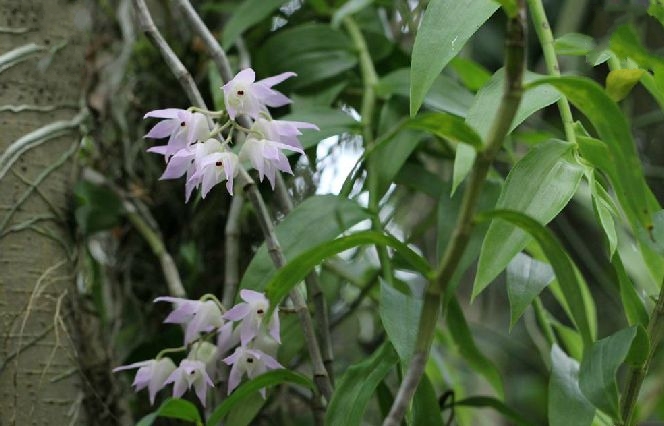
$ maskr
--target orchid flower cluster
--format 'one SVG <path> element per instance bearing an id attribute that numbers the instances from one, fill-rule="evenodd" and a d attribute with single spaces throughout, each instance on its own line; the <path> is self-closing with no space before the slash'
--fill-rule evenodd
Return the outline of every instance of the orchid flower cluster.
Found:
<path id="1" fill-rule="evenodd" d="M 240 291 L 241 302 L 225 312 L 221 304 L 211 295 L 203 296 L 199 301 L 172 297 L 157 297 L 154 302 L 170 302 L 174 304 L 174 309 L 163 322 L 167 323 L 180 324 L 184 329 L 184 347 L 163 350 L 156 358 L 115 368 L 113 372 L 138 368 L 133 384 L 137 392 L 147 387 L 151 404 L 155 403 L 156 392 L 173 383 L 173 397 L 179 398 L 189 389 L 193 388 L 202 405 L 205 406 L 208 387 L 214 387 L 213 377 L 217 371 L 217 361 L 221 360 L 231 367 L 228 377 L 228 393 L 230 394 L 239 384 L 244 375 L 251 379 L 269 370 L 284 368 L 274 357 L 280 342 L 280 326 L 278 310 L 274 309 L 272 316 L 268 319 L 264 319 L 269 310 L 269 300 L 261 293 L 246 289 Z M 167 353 L 188 350 L 188 355 L 176 366 L 172 359 L 163 355 Z M 261 394 L 265 399 L 265 389 L 261 389 Z M 228 355 L 234 346 L 235 351 Z"/>
<path id="2" fill-rule="evenodd" d="M 303 154 L 303 148 L 298 140 L 300 129 L 320 129 L 312 123 L 272 119 L 267 107 L 279 107 L 292 103 L 289 98 L 271 87 L 297 74 L 287 72 L 255 82 L 255 73 L 250 67 L 241 71 L 221 88 L 224 94 L 225 111 L 205 111 L 192 107 L 187 110 L 172 108 L 150 111 L 144 117 L 162 118 L 145 136 L 149 138 L 168 138 L 167 144 L 150 148 L 148 152 L 164 155 L 167 165 L 160 179 L 176 179 L 186 175 L 185 198 L 189 200 L 194 188 L 199 188 L 204 199 L 214 185 L 225 181 L 228 193 L 233 194 L 233 181 L 239 172 L 240 163 L 248 162 L 257 170 L 261 181 L 266 176 L 274 190 L 276 174 L 279 170 L 293 174 L 284 150 Z M 237 156 L 230 148 L 235 130 L 247 133 Z M 238 116 L 245 116 L 252 125 L 248 129 L 235 122 Z M 216 124 L 213 119 L 226 122 Z"/>

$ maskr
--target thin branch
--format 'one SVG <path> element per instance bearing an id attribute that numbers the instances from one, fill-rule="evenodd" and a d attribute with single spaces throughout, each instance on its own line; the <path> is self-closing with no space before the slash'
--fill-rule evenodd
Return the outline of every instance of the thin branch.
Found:
<path id="1" fill-rule="evenodd" d="M 471 173 L 467 188 L 464 194 L 458 218 L 452 236 L 444 253 L 435 274 L 431 279 L 427 289 L 419 325 L 415 351 L 411 359 L 408 370 L 402 382 L 389 413 L 382 426 L 399 426 L 416 390 L 424 370 L 435 332 L 440 309 L 441 295 L 445 292 L 450 281 L 458 266 L 470 238 L 476 205 L 490 167 L 508 132 L 521 100 L 523 91 L 522 84 L 524 68 L 526 19 L 524 0 L 517 0 L 518 12 L 515 16 L 509 18 L 505 44 L 505 91 L 486 143 L 485 150 L 479 152 Z"/>

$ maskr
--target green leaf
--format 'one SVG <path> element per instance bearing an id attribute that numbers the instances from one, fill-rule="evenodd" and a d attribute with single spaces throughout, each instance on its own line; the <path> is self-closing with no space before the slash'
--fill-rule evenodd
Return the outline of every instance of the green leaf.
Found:
<path id="1" fill-rule="evenodd" d="M 220 110 L 225 109 L 224 97 L 224 93 L 221 89 L 224 83 L 214 62 L 210 60 L 208 63 L 208 76 L 210 92 L 212 96 L 214 108 L 216 110 Z"/>
<path id="2" fill-rule="evenodd" d="M 516 1 L 517 0 L 494 0 L 501 4 L 502 7 L 505 12 L 508 16 L 509 17 L 514 17 L 517 15 L 518 11 L 518 7 Z"/>
<path id="3" fill-rule="evenodd" d="M 643 301 L 638 294 L 632 281 L 627 274 L 619 254 L 612 258 L 611 263 L 618 279 L 620 293 L 620 297 L 628 323 L 632 326 L 637 325 L 647 326 L 649 321 L 649 317 L 644 305 Z"/>
<path id="4" fill-rule="evenodd" d="M 553 140 L 535 147 L 514 166 L 507 178 L 496 207 L 500 209 L 508 209 L 522 212 L 543 224 L 547 224 L 565 207 L 576 191 L 584 170 L 570 158 L 573 145 L 562 141 Z M 478 269 L 473 288 L 473 298 L 477 295 L 505 268 L 512 258 L 526 246 L 531 239 L 526 232 L 506 222 L 494 221 L 490 226 L 482 246 L 479 260 Z"/>
<path id="5" fill-rule="evenodd" d="M 457 76 L 468 89 L 473 91 L 477 91 L 487 83 L 491 77 L 491 74 L 481 65 L 469 59 L 456 56 L 450 63 L 450 67 L 453 69 Z"/>
<path id="6" fill-rule="evenodd" d="M 326 426 L 353 426 L 362 424 L 363 415 L 369 401 L 374 394 L 376 388 L 398 361 L 398 355 L 390 343 L 386 341 L 372 356 L 364 361 L 349 367 L 339 381 L 326 412 L 325 421 Z"/>
<path id="7" fill-rule="evenodd" d="M 380 290 L 380 297 L 379 314 L 386 333 L 397 352 L 402 363 L 407 364 L 414 351 L 420 316 L 422 309 L 423 300 L 405 294 L 381 281 Z"/>
<path id="8" fill-rule="evenodd" d="M 311 23 L 293 27 L 273 33 L 256 53 L 255 64 L 260 74 L 272 75 L 288 71 L 292 71 L 298 74 L 297 78 L 289 79 L 280 85 L 280 90 L 285 91 L 305 87 L 337 75 L 356 66 L 357 58 L 352 48 L 352 43 L 344 33 L 325 24 Z"/>
<path id="9" fill-rule="evenodd" d="M 313 382 L 302 374 L 285 369 L 277 369 L 262 374 L 242 384 L 231 393 L 221 404 L 217 406 L 208 419 L 207 426 L 215 426 L 219 424 L 230 411 L 234 407 L 243 405 L 248 397 L 257 396 L 260 389 L 267 387 L 285 383 L 289 383 L 302 386 L 313 390 L 314 386 Z"/>
<path id="10" fill-rule="evenodd" d="M 617 102 L 625 98 L 636 84 L 639 82 L 645 71 L 640 69 L 617 69 L 609 72 L 606 79 L 606 92 L 613 101 Z"/>
<path id="11" fill-rule="evenodd" d="M 362 231 L 323 243 L 303 253 L 289 262 L 274 275 L 265 287 L 265 292 L 270 302 L 270 306 L 273 310 L 296 284 L 302 280 L 312 269 L 326 258 L 346 250 L 366 244 L 389 246 L 396 250 L 413 268 L 424 276 L 428 276 L 432 270 L 426 260 L 403 243 L 393 237 L 374 231 Z"/>
<path id="12" fill-rule="evenodd" d="M 584 34 L 576 33 L 568 33 L 556 39 L 554 43 L 554 47 L 558 55 L 580 56 L 584 56 L 590 53 L 597 46 L 593 38 Z"/>
<path id="13" fill-rule="evenodd" d="M 579 385 L 582 392 L 595 406 L 608 414 L 615 420 L 620 419 L 619 396 L 616 378 L 617 370 L 627 357 L 637 332 L 637 327 L 633 326 L 622 330 L 610 336 L 595 342 L 583 359 L 581 363 L 579 377 Z"/>
<path id="14" fill-rule="evenodd" d="M 275 11 L 281 6 L 289 1 L 287 0 L 245 0 L 229 15 L 230 19 L 223 25 L 222 42 L 224 50 L 228 51 L 232 46 L 240 35 L 249 28 L 270 16 Z"/>
<path id="15" fill-rule="evenodd" d="M 354 201 L 330 195 L 319 195 L 308 198 L 295 208 L 275 229 L 277 238 L 280 244 L 286 259 L 292 259 L 311 248 L 326 241 L 333 239 L 352 226 L 363 220 L 369 219 L 370 215 Z M 275 269 L 267 251 L 267 247 L 263 244 L 252 259 L 241 281 L 240 287 L 261 291 L 274 274 Z M 317 232 L 310 232 L 313 228 Z"/>
<path id="16" fill-rule="evenodd" d="M 305 149 L 316 146 L 320 141 L 329 137 L 349 133 L 358 133 L 360 129 L 360 124 L 350 116 L 342 111 L 324 106 L 317 106 L 303 110 L 299 110 L 280 118 L 281 120 L 300 121 L 310 122 L 317 125 L 321 131 L 306 129 L 302 130 L 303 134 L 297 138 Z"/>
<path id="17" fill-rule="evenodd" d="M 651 235 L 656 248 L 660 254 L 664 255 L 664 210 L 660 210 L 653 215 L 653 227 L 651 231 Z"/>
<path id="18" fill-rule="evenodd" d="M 352 15 L 368 6 L 373 3 L 374 0 L 349 0 L 342 5 L 332 16 L 331 25 L 336 28 L 338 28 L 343 19 L 347 16 Z"/>
<path id="19" fill-rule="evenodd" d="M 110 189 L 104 186 L 94 184 L 88 181 L 82 180 L 77 183 L 74 189 L 74 193 L 76 200 L 75 220 L 78 226 L 85 235 L 90 235 L 96 232 L 109 229 L 119 224 L 124 210 L 122 203 L 118 196 Z"/>
<path id="20" fill-rule="evenodd" d="M 446 75 L 440 75 L 436 77 L 424 99 L 424 105 L 433 110 L 448 112 L 452 114 L 464 117 L 473 101 L 473 94 Z M 392 72 L 380 79 L 375 88 L 377 96 L 386 97 L 393 95 L 398 95 L 404 97 L 409 97 L 411 74 L 410 69 L 404 68 Z"/>
<path id="21" fill-rule="evenodd" d="M 506 282 L 508 297 L 510 304 L 510 329 L 513 327 L 529 305 L 554 278 L 554 274 L 550 265 L 536 260 L 525 254 L 518 253 L 507 266 Z"/>
<path id="22" fill-rule="evenodd" d="M 504 402 L 492 397 L 482 396 L 478 396 L 474 397 L 470 397 L 453 403 L 455 407 L 465 407 L 482 408 L 487 407 L 495 410 L 518 426 L 532 426 L 534 425 L 522 417 L 518 412 L 507 406 Z"/>
<path id="23" fill-rule="evenodd" d="M 428 376 L 424 374 L 418 386 L 413 398 L 412 413 L 412 426 L 421 426 L 444 425 L 435 390 Z"/>
<path id="24" fill-rule="evenodd" d="M 466 2 L 461 2 L 457 0 L 430 0 L 417 33 L 413 47 L 411 68 L 412 74 L 410 93 L 410 115 L 414 116 L 422 104 L 426 95 L 433 83 L 450 60 L 458 54 L 468 40 L 479 28 L 499 8 L 498 4 L 490 0 L 473 0 Z"/>
<path id="25" fill-rule="evenodd" d="M 584 347 L 588 347 L 594 339 L 594 331 L 591 325 L 595 322 L 591 316 L 595 309 L 585 306 L 582 286 L 576 275 L 576 268 L 552 233 L 536 220 L 520 212 L 507 210 L 496 210 L 494 211 L 480 214 L 477 220 L 498 219 L 505 220 L 527 232 L 535 239 L 551 264 L 561 288 L 572 318 L 583 339 Z"/>
<path id="26" fill-rule="evenodd" d="M 203 424 L 198 410 L 194 404 L 188 401 L 181 399 L 169 398 L 161 404 L 159 408 L 154 412 L 144 417 L 138 422 L 136 426 L 149 426 L 153 424 L 158 417 L 170 418 L 188 421 L 199 425 Z"/>
<path id="27" fill-rule="evenodd" d="M 555 343 L 551 349 L 551 361 L 552 369 L 548 392 L 548 417 L 550 426 L 591 426 L 595 413 L 595 408 L 581 392 L 578 381 L 579 365 L 577 361 L 567 356 Z"/>
<path id="28" fill-rule="evenodd" d="M 482 139 L 473 128 L 467 125 L 462 118 L 447 113 L 439 112 L 427 112 L 419 115 L 409 120 L 406 125 L 411 128 L 423 130 L 441 138 L 448 139 L 453 141 L 466 143 L 476 149 L 481 149 L 483 145 Z"/>
<path id="29" fill-rule="evenodd" d="M 613 164 L 617 174 L 612 181 L 619 199 L 633 227 L 639 224 L 647 229 L 651 224 L 651 207 L 648 202 L 649 196 L 642 169 L 628 123 L 618 106 L 611 99 L 602 88 L 590 79 L 578 77 L 562 77 L 558 78 L 545 78 L 534 81 L 533 85 L 551 84 L 564 94 L 571 102 L 587 116 L 597 131 L 601 140 L 605 143 L 608 149 L 609 157 L 604 160 Z M 633 230 L 638 233 L 638 228 Z"/>
<path id="30" fill-rule="evenodd" d="M 500 372 L 493 362 L 482 353 L 477 347 L 473 338 L 473 335 L 467 324 L 461 308 L 456 298 L 452 297 L 447 305 L 446 319 L 449 331 L 454 341 L 458 346 L 462 357 L 472 368 L 486 379 L 500 397 L 502 398 L 504 394 L 504 388 Z"/>
<path id="31" fill-rule="evenodd" d="M 661 0 L 650 0 L 650 5 L 647 12 L 648 14 L 656 19 L 664 26 L 664 2 Z"/>
<path id="32" fill-rule="evenodd" d="M 452 194 L 453 195 L 458 187 L 470 172 L 473 166 L 477 153 L 476 149 L 469 145 L 461 143 L 456 148 L 453 169 Z"/>
<path id="33" fill-rule="evenodd" d="M 609 251 L 609 259 L 613 256 L 617 248 L 618 240 L 615 224 L 613 217 L 618 217 L 617 210 L 614 206 L 612 201 L 609 195 L 599 182 L 593 178 L 592 182 L 589 183 L 591 187 L 591 194 L 593 203 L 593 207 L 597 218 L 607 238 Z"/>

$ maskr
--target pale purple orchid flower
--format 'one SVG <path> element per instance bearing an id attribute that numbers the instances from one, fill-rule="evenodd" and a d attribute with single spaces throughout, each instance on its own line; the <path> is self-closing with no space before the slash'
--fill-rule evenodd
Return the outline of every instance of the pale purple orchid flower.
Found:
<path id="1" fill-rule="evenodd" d="M 240 343 L 240 328 L 233 328 L 233 322 L 229 321 L 218 330 L 217 339 L 217 353 L 220 357 L 224 355 L 230 351 L 230 349 L 236 346 Z"/>
<path id="2" fill-rule="evenodd" d="M 149 138 L 163 138 L 170 137 L 166 145 L 152 147 L 147 151 L 164 155 L 167 159 L 182 149 L 186 148 L 198 140 L 203 140 L 208 137 L 210 130 L 207 119 L 202 113 L 173 108 L 154 110 L 145 114 L 144 118 L 150 117 L 163 119 L 152 128 L 145 136 Z"/>
<path id="3" fill-rule="evenodd" d="M 235 321 L 241 321 L 240 328 L 240 337 L 241 345 L 245 346 L 258 335 L 263 319 L 269 308 L 269 301 L 262 293 L 250 290 L 244 289 L 240 291 L 240 295 L 244 302 L 239 303 L 224 314 L 224 319 Z M 280 338 L 280 323 L 277 309 L 275 309 L 269 323 L 269 333 L 276 342 L 281 343 Z"/>
<path id="4" fill-rule="evenodd" d="M 187 200 L 194 187 L 200 186 L 201 195 L 204 199 L 213 186 L 225 180 L 227 189 L 229 194 L 233 195 L 233 187 L 234 177 L 238 175 L 239 170 L 238 166 L 239 162 L 238 156 L 232 152 L 224 148 L 218 140 L 210 139 L 201 144 L 197 144 L 194 165 L 195 172 L 188 178 L 186 186 L 187 196 Z"/>
<path id="5" fill-rule="evenodd" d="M 246 374 L 250 380 L 269 370 L 284 368 L 281 364 L 272 357 L 257 349 L 252 349 L 242 346 L 238 346 L 232 355 L 222 360 L 228 365 L 232 365 L 229 375 L 228 382 L 228 394 L 230 394 L 239 384 L 243 375 Z M 266 396 L 264 387 L 260 392 L 264 399 Z"/>
<path id="6" fill-rule="evenodd" d="M 272 89 L 272 86 L 278 84 L 291 77 L 296 76 L 294 72 L 287 72 L 255 82 L 255 71 L 250 68 L 246 68 L 238 73 L 233 79 L 228 82 L 222 87 L 226 109 L 231 119 L 235 119 L 237 115 L 244 114 L 256 120 L 262 112 L 267 112 L 266 106 L 275 107 L 279 107 L 291 103 L 291 100 L 280 92 Z"/>
<path id="7" fill-rule="evenodd" d="M 268 119 L 263 117 L 258 117 L 252 127 L 252 132 L 256 132 L 263 135 L 263 138 L 288 145 L 301 150 L 303 148 L 297 137 L 302 134 L 299 129 L 309 129 L 320 130 L 315 124 L 306 122 Z"/>
<path id="8" fill-rule="evenodd" d="M 203 406 L 206 406 L 206 396 L 208 387 L 215 387 L 206 370 L 205 364 L 201 361 L 184 358 L 180 363 L 177 369 L 174 370 L 166 380 L 164 384 L 173 383 L 173 397 L 180 398 L 185 392 L 193 386 L 196 394 Z"/>
<path id="9" fill-rule="evenodd" d="M 149 393 L 150 403 L 154 404 L 156 393 L 165 386 L 168 378 L 175 371 L 176 367 L 171 358 L 162 358 L 157 360 L 153 359 L 118 367 L 112 370 L 114 372 L 138 368 L 133 384 L 137 392 L 147 387 Z"/>
<path id="10" fill-rule="evenodd" d="M 222 327 L 225 323 L 221 311 L 215 302 L 210 300 L 204 301 L 200 301 L 171 297 L 159 297 L 154 300 L 156 302 L 165 301 L 175 303 L 175 308 L 163 322 L 170 323 L 186 324 L 184 344 L 189 344 L 198 338 L 200 333 L 206 333 Z"/>

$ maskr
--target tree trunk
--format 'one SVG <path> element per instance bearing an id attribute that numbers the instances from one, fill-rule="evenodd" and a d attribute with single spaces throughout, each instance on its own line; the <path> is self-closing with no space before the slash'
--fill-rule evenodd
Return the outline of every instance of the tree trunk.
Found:
<path id="1" fill-rule="evenodd" d="M 75 293 L 75 248 L 71 236 L 70 211 L 74 156 L 80 140 L 79 123 L 83 116 L 79 107 L 83 86 L 85 66 L 85 33 L 90 31 L 90 18 L 83 3 L 59 0 L 3 0 L 0 4 L 0 149 L 0 425 L 69 425 L 88 424 L 83 407 L 84 395 L 75 342 L 76 335 L 72 323 L 72 300 Z"/>

